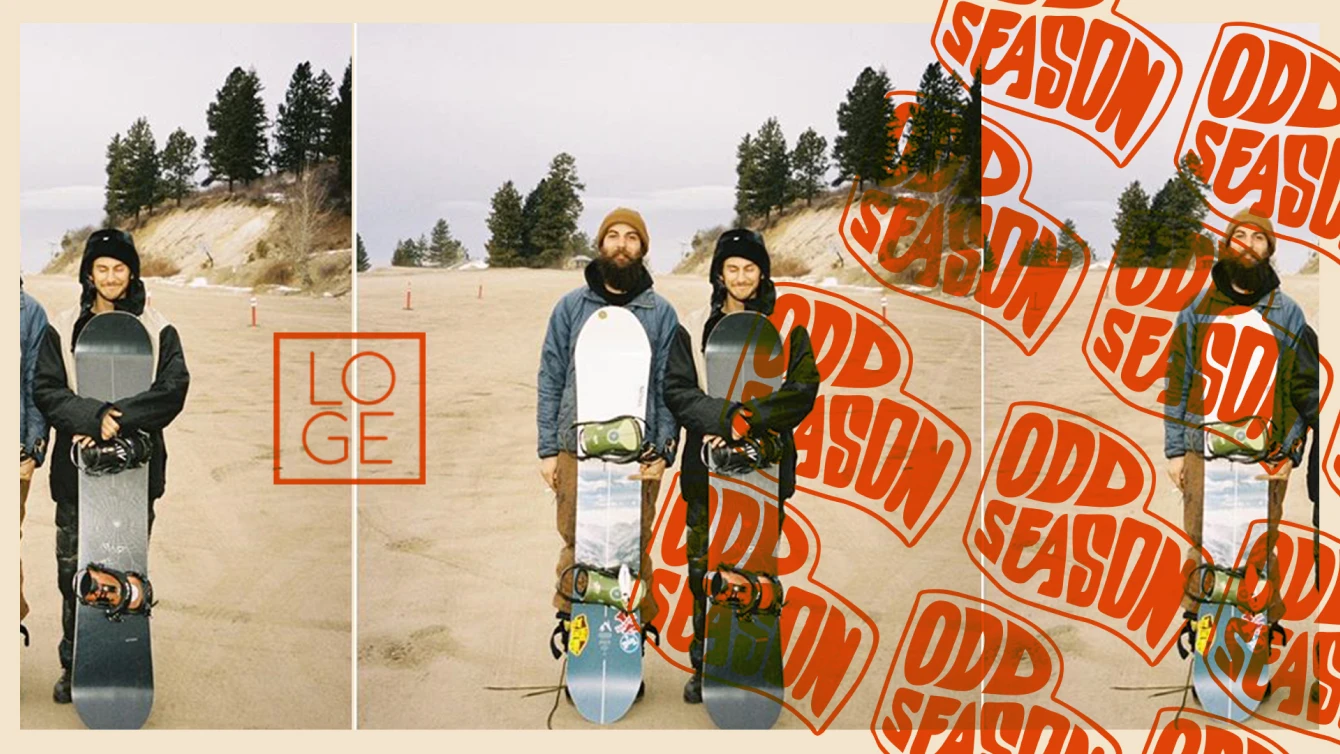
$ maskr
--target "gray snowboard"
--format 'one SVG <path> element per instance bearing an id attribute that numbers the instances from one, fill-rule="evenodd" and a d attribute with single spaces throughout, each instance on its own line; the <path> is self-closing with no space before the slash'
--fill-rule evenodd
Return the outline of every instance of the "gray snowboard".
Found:
<path id="1" fill-rule="evenodd" d="M 153 704 L 153 674 L 148 615 L 122 615 L 110 620 L 100 609 L 77 603 L 72 680 L 73 703 L 81 719 L 90 728 L 134 729 L 144 726 Z M 148 574 L 148 465 L 102 476 L 79 475 L 78 564 L 80 570 L 95 562 L 113 569 Z M 154 364 L 152 348 L 148 334 L 137 318 L 125 312 L 110 312 L 94 316 L 83 328 L 74 349 L 77 393 L 82 396 L 110 403 L 145 391 L 151 386 Z"/>
<path id="2" fill-rule="evenodd" d="M 714 603 L 709 596 L 703 657 L 703 701 L 716 726 L 726 729 L 771 729 L 780 715 L 785 686 L 782 668 L 781 615 L 762 612 L 742 616 L 734 607 Z M 759 574 L 777 574 L 776 550 L 780 536 L 778 485 L 775 467 L 729 476 L 709 471 L 711 513 L 707 570 L 712 575 L 724 564 Z M 714 327 L 706 343 L 707 394 L 741 402 L 768 394 L 779 388 L 784 377 L 781 340 L 773 324 L 762 314 L 742 312 L 724 316 Z"/>
<path id="3" fill-rule="evenodd" d="M 576 603 L 572 607 L 566 676 L 568 691 L 581 716 L 595 723 L 609 724 L 624 716 L 635 701 L 642 683 L 642 635 L 637 609 L 628 612 L 607 605 Z M 605 307 L 592 314 L 578 334 L 574 355 L 577 396 L 577 424 L 610 421 L 624 416 L 645 420 L 647 386 L 650 374 L 650 344 L 640 322 L 626 308 Z M 637 462 L 618 463 L 579 455 L 574 557 L 579 565 L 600 568 L 626 567 L 633 578 L 650 578 L 650 574 L 639 574 L 641 555 L 641 482 L 628 478 L 640 470 Z"/>

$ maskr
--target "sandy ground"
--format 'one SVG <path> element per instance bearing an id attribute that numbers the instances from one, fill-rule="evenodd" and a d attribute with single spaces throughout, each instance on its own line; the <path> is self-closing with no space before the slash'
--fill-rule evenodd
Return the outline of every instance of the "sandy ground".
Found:
<path id="1" fill-rule="evenodd" d="M 169 457 L 166 495 L 159 501 L 149 559 L 158 604 L 153 617 L 155 704 L 147 728 L 348 728 L 351 722 L 350 605 L 351 532 L 349 488 L 272 485 L 272 333 L 276 331 L 349 330 L 349 300 L 260 296 L 260 328 L 248 328 L 247 294 L 150 283 L 152 302 L 179 329 L 192 379 L 185 410 L 166 432 Z M 22 548 L 33 645 L 21 651 L 21 725 L 25 728 L 82 728 L 73 707 L 53 704 L 50 690 L 59 673 L 60 603 L 54 561 L 54 510 L 44 469 L 39 469 L 30 493 Z M 78 302 L 78 287 L 71 277 L 26 277 L 26 287 L 53 316 Z"/>
<path id="2" fill-rule="evenodd" d="M 534 446 L 535 376 L 545 323 L 555 300 L 582 282 L 580 273 L 545 271 L 426 272 L 380 270 L 359 277 L 359 330 L 428 332 L 428 484 L 421 487 L 362 488 L 359 500 L 359 726 L 373 728 L 542 728 L 554 697 L 484 690 L 484 686 L 554 684 L 560 671 L 545 646 L 554 621 L 550 602 L 553 564 L 559 547 L 551 494 L 538 478 Z M 930 587 L 980 593 L 984 582 L 962 548 L 963 527 L 976 493 L 980 471 L 1010 402 L 1043 399 L 1080 410 L 1135 438 L 1161 466 L 1161 423 L 1137 413 L 1106 391 L 1083 363 L 1079 347 L 1103 276 L 1097 271 L 1088 278 L 1072 309 L 1037 354 L 1029 358 L 989 326 L 982 349 L 982 326 L 975 319 L 890 292 L 888 316 L 909 340 L 916 360 L 907 390 L 943 412 L 967 434 L 974 445 L 965 476 L 946 508 L 916 547 L 910 550 L 859 511 L 799 493 L 792 503 L 814 523 L 825 545 L 818 578 L 859 605 L 878 625 L 879 645 L 869 672 L 831 727 L 868 730 L 896 645 L 917 592 Z M 1173 652 L 1159 667 L 1149 668 L 1120 640 L 1099 628 L 1005 601 L 1056 638 L 1067 664 L 1060 696 L 1108 729 L 1146 730 L 1167 699 L 1146 699 L 1144 694 L 1114 695 L 1115 684 L 1181 684 L 1186 669 Z M 648 694 L 617 726 L 629 728 L 711 728 L 706 712 L 679 699 L 687 674 L 649 651 L 644 671 Z M 683 315 L 703 305 L 709 290 L 703 279 L 660 275 L 655 286 Z M 1283 283 L 1315 322 L 1318 298 L 1317 277 L 1293 277 Z M 1286 512 L 1289 521 L 1311 520 L 1301 472 L 1290 489 Z M 591 728 L 568 703 L 561 703 L 553 720 L 556 728 Z M 878 312 L 880 291 L 839 291 Z M 1157 497 L 1160 514 L 1180 522 L 1176 499 L 1166 494 Z M 983 351 L 989 371 L 983 410 L 978 374 Z M 799 718 L 784 712 L 778 728 L 802 728 Z M 412 281 L 413 311 L 403 310 L 406 283 Z"/>
<path id="3" fill-rule="evenodd" d="M 362 488 L 359 494 L 359 726 L 375 728 L 543 728 L 554 695 L 522 699 L 520 692 L 484 691 L 484 686 L 555 684 L 560 672 L 546 645 L 555 620 L 550 601 L 560 539 L 555 530 L 553 496 L 539 479 L 535 447 L 535 380 L 544 329 L 554 302 L 583 281 L 580 272 L 490 270 L 482 272 L 376 272 L 359 276 L 359 331 L 420 330 L 428 332 L 428 484 L 422 487 Z M 931 585 L 977 592 L 979 573 L 961 553 L 962 522 L 975 496 L 975 455 L 953 499 L 912 553 L 865 513 L 800 493 L 792 502 L 815 524 L 824 545 L 817 578 L 859 605 L 877 624 L 881 640 L 866 677 L 832 727 L 867 729 L 904 620 L 919 589 Z M 916 357 L 908 390 L 941 410 L 977 443 L 980 408 L 978 389 L 980 330 L 977 321 L 891 293 L 888 297 L 889 317 L 902 326 Z M 631 728 L 713 728 L 705 710 L 680 700 L 686 673 L 649 651 L 644 668 L 648 696 L 616 725 Z M 704 305 L 711 290 L 703 279 L 658 275 L 655 288 L 684 315 Z M 593 728 L 564 702 L 553 719 L 555 728 Z M 879 312 L 879 291 L 839 291 Z M 800 719 L 784 713 L 777 727 L 803 729 Z M 413 311 L 403 311 L 405 282 L 412 281 Z"/>

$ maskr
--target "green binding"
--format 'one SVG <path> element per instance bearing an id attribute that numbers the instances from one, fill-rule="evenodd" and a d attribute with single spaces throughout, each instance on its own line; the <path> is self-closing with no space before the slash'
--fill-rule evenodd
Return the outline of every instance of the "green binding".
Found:
<path id="1" fill-rule="evenodd" d="M 617 463 L 627 463 L 635 460 L 643 453 L 644 431 L 642 419 L 632 416 L 624 416 L 603 422 L 578 423 L 578 438 L 579 458 L 596 458 Z"/>
<path id="2" fill-rule="evenodd" d="M 618 569 L 598 569 L 578 564 L 566 568 L 563 577 L 572 572 L 571 591 L 564 596 L 573 602 L 588 604 L 601 604 L 630 612 L 635 606 L 629 604 L 628 596 L 633 596 L 638 602 L 648 593 L 649 585 L 645 580 L 634 578 L 626 566 L 622 566 Z"/>
<path id="3" fill-rule="evenodd" d="M 1236 606 L 1244 612 L 1252 615 L 1263 612 L 1272 600 L 1269 591 L 1262 594 L 1248 594 L 1244 584 L 1247 574 L 1245 569 L 1232 569 L 1207 563 L 1198 566 L 1191 571 L 1186 581 L 1185 594 L 1199 604 L 1220 604 Z M 1262 577 L 1263 585 L 1269 585 Z"/>
<path id="4" fill-rule="evenodd" d="M 1264 460 L 1266 456 L 1268 437 L 1271 428 L 1269 422 L 1259 417 L 1254 416 L 1231 422 L 1219 422 L 1203 425 L 1205 446 L 1205 455 L 1210 458 L 1226 458 L 1251 462 Z"/>

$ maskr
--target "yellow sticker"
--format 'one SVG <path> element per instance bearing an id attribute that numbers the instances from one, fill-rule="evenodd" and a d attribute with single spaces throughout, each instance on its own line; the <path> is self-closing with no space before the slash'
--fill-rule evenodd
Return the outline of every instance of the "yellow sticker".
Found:
<path id="1" fill-rule="evenodd" d="M 1205 655 L 1212 637 L 1214 618 L 1209 615 L 1205 615 L 1199 620 L 1196 633 L 1196 650 L 1198 654 Z"/>
<path id="2" fill-rule="evenodd" d="M 572 620 L 570 631 L 569 652 L 574 656 L 580 656 L 584 650 L 589 640 L 589 635 L 590 631 L 586 614 L 580 614 Z"/>

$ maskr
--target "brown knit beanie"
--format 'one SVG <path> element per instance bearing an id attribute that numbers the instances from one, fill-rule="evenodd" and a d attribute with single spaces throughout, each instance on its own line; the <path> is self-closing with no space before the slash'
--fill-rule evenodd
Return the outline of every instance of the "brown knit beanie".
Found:
<path id="1" fill-rule="evenodd" d="M 634 210 L 620 207 L 609 213 L 602 222 L 596 238 L 597 247 L 603 244 L 603 240 L 610 227 L 619 223 L 624 223 L 634 228 L 641 240 L 643 257 L 649 252 L 649 237 L 644 220 L 640 214 Z"/>
<path id="2" fill-rule="evenodd" d="M 1228 227 L 1225 244 L 1229 244 L 1237 229 L 1243 225 L 1251 225 L 1260 229 L 1267 238 L 1269 255 L 1273 256 L 1276 249 L 1276 238 L 1272 223 L 1269 219 L 1253 214 L 1249 208 L 1242 210 L 1236 214 Z"/>

